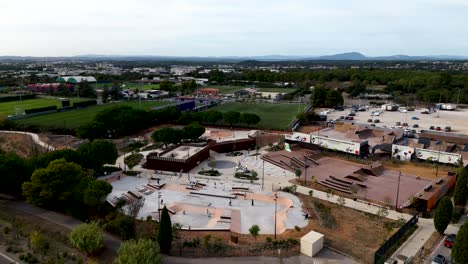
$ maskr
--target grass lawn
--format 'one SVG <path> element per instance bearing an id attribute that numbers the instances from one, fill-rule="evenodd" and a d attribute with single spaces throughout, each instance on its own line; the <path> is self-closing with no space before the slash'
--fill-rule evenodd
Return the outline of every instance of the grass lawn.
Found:
<path id="1" fill-rule="evenodd" d="M 214 88 L 218 88 L 220 92 L 220 93 L 225 94 L 231 94 L 235 92 L 249 87 L 240 86 L 211 86 Z M 248 86 L 250 87 L 252 86 Z"/>
<path id="2" fill-rule="evenodd" d="M 292 92 L 296 89 L 294 88 L 290 88 L 276 87 L 272 87 L 270 88 L 258 88 L 259 92 L 270 92 L 283 93 L 287 93 Z"/>
<path id="3" fill-rule="evenodd" d="M 35 99 L 31 99 L 19 101 L 3 102 L 0 103 L 0 115 L 6 115 L 4 116 L 12 115 L 16 114 L 15 108 L 20 108 L 23 113 L 27 109 L 37 108 L 51 106 L 55 105 L 60 108 L 61 104 L 58 99 L 48 98 L 39 98 Z M 74 102 L 86 100 L 91 100 L 89 99 L 73 98 L 70 100 L 72 105 Z"/>
<path id="4" fill-rule="evenodd" d="M 73 129 L 90 122 L 99 111 L 119 105 L 128 105 L 138 109 L 140 103 L 137 101 L 133 101 L 131 102 L 125 102 L 115 103 L 103 105 L 94 106 L 86 108 L 64 112 L 50 114 L 21 119 L 15 122 L 26 125 L 35 125 L 46 128 L 48 127 L 53 128 L 66 128 Z M 157 106 L 168 104 L 167 102 L 147 101 L 142 101 L 141 104 L 143 109 L 148 109 Z"/>
<path id="5" fill-rule="evenodd" d="M 286 104 L 264 103 L 227 103 L 220 106 L 211 109 L 216 110 L 223 112 L 230 111 L 247 112 L 254 113 L 260 116 L 261 120 L 258 126 L 259 128 L 270 129 L 276 129 L 280 130 L 287 129 L 289 124 L 295 117 L 299 111 L 299 104 Z M 307 106 L 303 104 L 301 106 L 301 112 Z"/>

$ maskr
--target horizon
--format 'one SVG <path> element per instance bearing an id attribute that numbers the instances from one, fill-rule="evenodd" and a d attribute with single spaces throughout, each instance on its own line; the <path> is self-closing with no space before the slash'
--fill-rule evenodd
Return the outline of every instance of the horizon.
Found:
<path id="1" fill-rule="evenodd" d="M 401 0 L 384 3 L 368 0 L 337 1 L 320 0 L 312 2 L 305 0 L 282 1 L 278 0 L 260 0 L 249 2 L 234 0 L 175 0 L 168 3 L 160 0 L 107 0 L 96 2 L 84 0 L 78 5 L 64 5 L 62 1 L 46 0 L 39 2 L 28 0 L 0 2 L 3 14 L 0 18 L 1 31 L 3 39 L 0 43 L 0 56 L 65 57 L 81 56 L 91 54 L 110 56 L 220 57 L 287 56 L 321 56 L 352 52 L 358 52 L 370 57 L 399 55 L 420 56 L 467 56 L 468 28 L 459 26 L 468 23 L 468 1 L 458 0 L 417 0 L 409 2 Z"/>

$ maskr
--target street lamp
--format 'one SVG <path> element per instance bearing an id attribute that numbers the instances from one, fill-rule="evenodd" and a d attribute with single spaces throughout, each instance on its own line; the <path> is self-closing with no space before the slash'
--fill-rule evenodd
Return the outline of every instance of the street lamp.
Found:
<path id="1" fill-rule="evenodd" d="M 398 206 L 399 192 L 400 180 L 401 176 L 401 172 L 399 172 L 398 179 L 397 188 L 397 192 L 395 206 L 395 211 L 399 212 L 398 211 Z"/>
<path id="2" fill-rule="evenodd" d="M 307 159 L 306 156 L 304 156 L 305 168 L 304 182 L 304 186 L 306 186 L 307 175 L 307 171 L 308 167 L 309 167 L 307 163 Z"/>
<path id="3" fill-rule="evenodd" d="M 263 160 L 262 173 L 262 192 L 264 189 L 264 169 L 265 161 L 266 160 L 262 159 Z"/>
<path id="4" fill-rule="evenodd" d="M 158 200 L 158 213 L 159 223 L 161 220 L 161 216 L 160 205 L 160 201 L 161 195 L 159 189 L 157 190 Z"/>
<path id="5" fill-rule="evenodd" d="M 275 207 L 274 220 L 274 237 L 275 241 L 277 237 L 277 215 L 276 217 L 277 213 L 277 205 L 278 195 L 276 192 L 274 198 L 275 203 Z"/>

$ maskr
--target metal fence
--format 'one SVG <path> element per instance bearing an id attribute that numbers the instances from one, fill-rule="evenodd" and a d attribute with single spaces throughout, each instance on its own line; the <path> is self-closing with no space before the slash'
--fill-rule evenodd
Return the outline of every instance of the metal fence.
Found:
<path id="1" fill-rule="evenodd" d="M 416 214 L 407 222 L 393 235 L 375 252 L 374 259 L 374 264 L 381 263 L 385 260 L 385 256 L 388 252 L 400 239 L 400 238 L 404 236 L 406 232 L 418 222 L 418 214 Z"/>

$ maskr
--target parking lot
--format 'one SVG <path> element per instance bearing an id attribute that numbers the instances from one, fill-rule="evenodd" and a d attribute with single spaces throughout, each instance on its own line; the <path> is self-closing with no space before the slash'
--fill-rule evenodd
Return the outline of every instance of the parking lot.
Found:
<path id="1" fill-rule="evenodd" d="M 468 110 L 464 109 L 455 111 L 439 111 L 429 114 L 422 114 L 423 109 L 418 109 L 404 113 L 397 111 L 384 111 L 378 116 L 371 116 L 372 111 L 381 110 L 383 109 L 375 107 L 374 108 L 370 108 L 366 111 L 356 111 L 354 118 L 354 122 L 365 123 L 371 123 L 367 121 L 370 119 L 374 120 L 378 119 L 380 123 L 376 123 L 376 126 L 396 127 L 396 122 L 408 123 L 410 129 L 412 129 L 414 124 L 418 124 L 418 128 L 413 128 L 419 130 L 429 130 L 431 126 L 440 127 L 443 132 L 444 127 L 449 126 L 451 127 L 452 131 L 451 133 L 455 133 L 468 134 Z M 342 116 L 346 117 L 351 109 L 347 108 L 343 111 L 330 111 L 327 116 L 329 121 L 334 120 Z"/>

